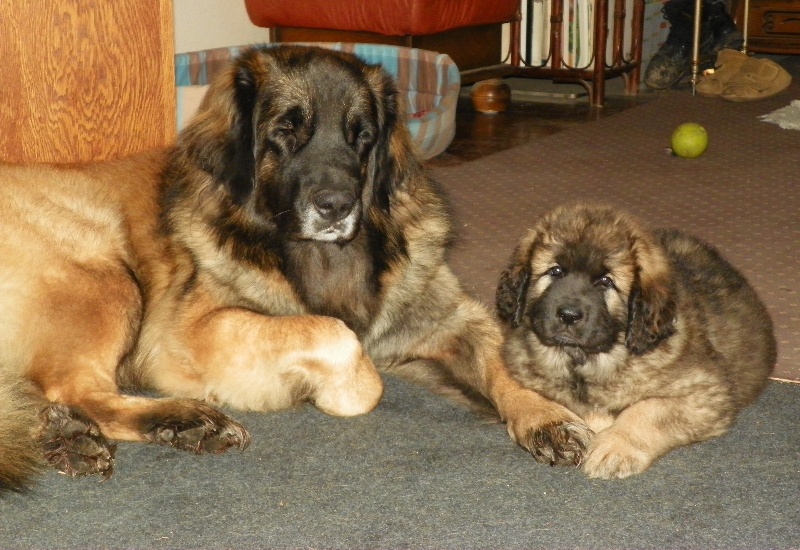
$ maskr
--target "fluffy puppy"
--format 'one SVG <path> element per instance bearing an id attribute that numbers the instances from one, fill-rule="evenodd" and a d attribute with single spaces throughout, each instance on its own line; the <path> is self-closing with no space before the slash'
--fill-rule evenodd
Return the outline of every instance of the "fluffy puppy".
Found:
<path id="1" fill-rule="evenodd" d="M 497 286 L 497 309 L 506 329 L 505 357 L 512 371 L 525 386 L 563 404 L 586 421 L 595 434 L 581 468 L 592 478 L 624 478 L 645 471 L 653 462 L 674 448 L 725 434 L 739 412 L 759 396 L 776 361 L 776 347 L 769 313 L 745 278 L 711 246 L 677 230 L 651 230 L 630 216 L 606 207 L 567 206 L 546 214 L 520 242 Z"/>

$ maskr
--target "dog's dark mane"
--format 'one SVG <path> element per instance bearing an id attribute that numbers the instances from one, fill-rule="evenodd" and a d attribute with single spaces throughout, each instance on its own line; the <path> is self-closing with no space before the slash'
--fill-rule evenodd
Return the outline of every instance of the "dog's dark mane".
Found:
<path id="1" fill-rule="evenodd" d="M 275 224 L 256 225 L 229 196 L 218 205 L 217 214 L 206 218 L 206 225 L 213 235 L 216 247 L 227 251 L 235 260 L 262 270 L 278 269 L 284 274 L 309 312 L 340 318 L 357 333 L 365 331 L 376 314 L 382 291 L 381 276 L 409 256 L 402 228 L 398 226 L 392 215 L 379 205 L 390 205 L 395 186 L 386 186 L 378 189 L 375 193 L 388 192 L 389 196 L 371 198 L 373 202 L 362 216 L 361 228 L 353 240 L 344 244 L 312 241 L 289 241 Z M 165 188 L 162 197 L 163 210 L 162 229 L 168 233 L 172 233 L 171 220 L 173 205 L 186 204 L 187 198 L 199 192 L 190 186 L 191 181 L 182 170 L 180 160 L 174 157 L 166 169 L 172 184 Z"/>
<path id="2" fill-rule="evenodd" d="M 407 244 L 401 228 L 397 226 L 391 215 L 377 204 L 389 204 L 391 198 L 373 198 L 373 204 L 364 215 L 359 232 L 353 240 L 343 244 L 312 241 L 283 241 L 280 245 L 280 269 L 288 279 L 308 310 L 317 314 L 333 316 L 341 319 L 358 334 L 366 330 L 377 312 L 377 308 L 382 299 L 382 275 L 408 258 Z"/>
<path id="3" fill-rule="evenodd" d="M 373 228 L 362 228 L 356 238 L 346 244 L 324 243 L 309 241 L 288 241 L 282 244 L 282 270 L 309 311 L 342 319 L 354 331 L 361 333 L 367 329 L 377 310 L 381 288 L 380 277 L 386 270 L 388 265 L 385 253 L 372 245 L 371 240 L 384 241 L 384 236 Z"/>
<path id="4" fill-rule="evenodd" d="M 214 236 L 215 246 L 225 250 L 236 260 L 262 270 L 278 269 L 284 274 L 309 312 L 340 318 L 358 333 L 367 329 L 370 319 L 374 318 L 382 289 L 381 276 L 395 265 L 408 257 L 407 244 L 402 232 L 389 215 L 374 204 L 364 216 L 361 229 L 353 240 L 343 244 L 312 241 L 292 241 L 285 238 L 276 226 L 255 226 L 237 209 L 241 207 L 230 202 L 220 207 L 221 215 L 210 220 L 207 226 Z M 172 232 L 170 218 L 171 206 L 186 200 L 194 191 L 180 184 L 181 178 L 175 178 L 171 187 L 166 188 L 162 200 L 164 205 L 162 227 L 168 233 Z M 387 203 L 391 200 L 385 197 L 381 202 Z"/>

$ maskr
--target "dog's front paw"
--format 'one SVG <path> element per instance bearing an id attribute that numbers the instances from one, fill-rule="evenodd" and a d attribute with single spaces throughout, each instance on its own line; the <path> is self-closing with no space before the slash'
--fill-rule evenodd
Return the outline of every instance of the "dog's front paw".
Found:
<path id="1" fill-rule="evenodd" d="M 248 433 L 243 426 L 226 415 L 208 406 L 195 402 L 191 408 L 174 411 L 171 415 L 155 420 L 150 428 L 145 431 L 145 435 L 150 442 L 193 452 L 197 454 L 210 453 L 222 453 L 232 448 L 245 449 L 249 444 L 250 438 Z"/>
<path id="2" fill-rule="evenodd" d="M 605 431 L 597 435 L 589 447 L 586 459 L 582 466 L 584 472 L 589 478 L 610 479 L 624 478 L 644 472 L 652 463 L 654 459 L 648 452 L 638 447 L 628 438 L 621 434 L 610 431 Z"/>
<path id="3" fill-rule="evenodd" d="M 583 461 L 586 450 L 594 434 L 590 429 L 580 423 L 574 422 L 562 422 L 530 430 L 521 438 L 516 438 L 518 444 L 530 452 L 538 462 L 550 464 L 552 466 L 579 466 Z"/>
<path id="4" fill-rule="evenodd" d="M 60 472 L 73 477 L 97 474 L 106 479 L 112 475 L 116 445 L 108 441 L 101 432 L 97 424 L 77 409 L 64 405 L 52 403 L 41 412 L 42 426 L 39 438 L 43 448 L 45 459 Z"/>

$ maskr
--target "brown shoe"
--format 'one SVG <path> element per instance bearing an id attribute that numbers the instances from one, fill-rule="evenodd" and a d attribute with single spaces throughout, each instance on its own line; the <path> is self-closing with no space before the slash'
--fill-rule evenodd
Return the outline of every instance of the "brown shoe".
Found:
<path id="1" fill-rule="evenodd" d="M 770 97 L 786 89 L 792 83 L 792 77 L 785 69 L 770 59 L 762 59 L 750 58 L 742 65 L 737 73 L 727 82 L 720 95 L 724 99 L 737 102 L 753 101 Z"/>
<path id="2" fill-rule="evenodd" d="M 702 96 L 711 97 L 715 97 L 720 95 L 728 82 L 736 75 L 744 63 L 749 59 L 748 55 L 738 50 L 730 49 L 723 49 L 718 52 L 714 72 L 701 77 L 696 86 L 696 92 Z"/>

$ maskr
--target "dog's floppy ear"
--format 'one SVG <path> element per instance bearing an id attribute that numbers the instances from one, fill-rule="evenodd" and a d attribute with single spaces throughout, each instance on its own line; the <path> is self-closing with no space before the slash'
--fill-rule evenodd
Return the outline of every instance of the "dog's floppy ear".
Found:
<path id="1" fill-rule="evenodd" d="M 388 211 L 391 197 L 398 187 L 412 174 L 417 173 L 420 169 L 417 157 L 414 153 L 411 136 L 406 126 L 402 122 L 404 115 L 397 88 L 392 78 L 379 66 L 366 66 L 365 75 L 376 102 L 377 111 L 378 133 L 377 140 L 370 153 L 368 168 L 373 199 L 381 210 Z"/>
<path id="2" fill-rule="evenodd" d="M 254 185 L 255 171 L 254 122 L 253 118 L 257 94 L 257 82 L 253 67 L 246 64 L 236 66 L 234 85 L 234 94 L 236 111 L 229 135 L 229 140 L 226 153 L 227 159 L 226 181 L 231 192 L 235 199 L 244 199 L 252 190 Z"/>
<path id="3" fill-rule="evenodd" d="M 258 82 L 265 72 L 264 52 L 254 49 L 242 54 L 229 69 L 213 80 L 197 114 L 178 139 L 178 144 L 193 164 L 227 187 L 235 201 L 243 202 L 253 189 L 255 172 L 253 116 L 258 93 Z"/>
<path id="4" fill-rule="evenodd" d="M 637 270 L 628 301 L 628 320 L 626 334 L 626 345 L 631 352 L 637 355 L 643 354 L 655 348 L 659 343 L 673 334 L 677 306 L 674 287 L 672 283 L 672 271 L 666 256 L 661 248 L 647 239 L 638 238 L 636 242 Z"/>
<path id="5" fill-rule="evenodd" d="M 526 297 L 531 277 L 531 256 L 534 245 L 530 236 L 519 243 L 512 254 L 509 265 L 501 275 L 499 280 L 495 298 L 497 313 L 501 321 L 514 328 L 520 325 L 526 306 Z"/>

